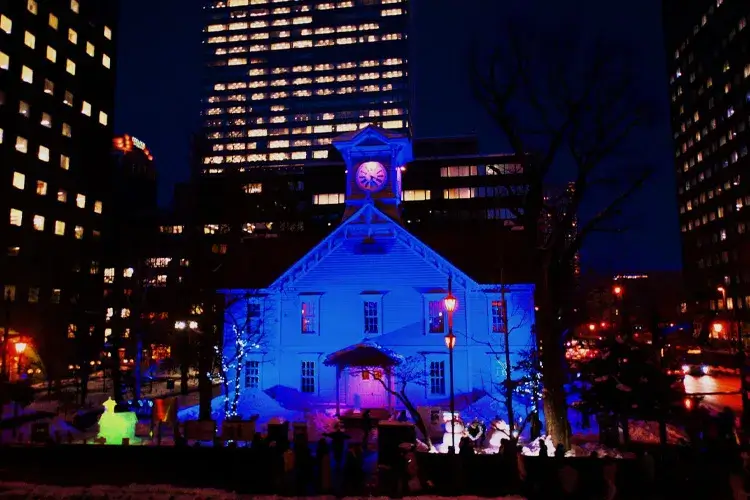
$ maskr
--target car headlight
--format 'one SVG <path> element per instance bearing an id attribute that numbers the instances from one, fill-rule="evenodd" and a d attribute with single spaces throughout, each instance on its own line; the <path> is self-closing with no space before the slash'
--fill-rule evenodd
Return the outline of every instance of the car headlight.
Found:
<path id="1" fill-rule="evenodd" d="M 690 372 L 690 367 L 687 365 L 683 365 L 682 368 L 683 373 L 685 373 L 686 374 Z"/>
<path id="2" fill-rule="evenodd" d="M 706 365 L 702 365 L 704 366 L 701 366 L 701 372 L 705 375 L 709 374 L 710 370 L 710 367 Z"/>

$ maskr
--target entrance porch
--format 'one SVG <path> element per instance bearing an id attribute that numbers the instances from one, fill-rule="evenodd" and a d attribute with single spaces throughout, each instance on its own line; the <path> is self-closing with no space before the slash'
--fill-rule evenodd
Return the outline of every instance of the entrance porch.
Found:
<path id="1" fill-rule="evenodd" d="M 396 354 L 371 344 L 359 343 L 328 355 L 324 362 L 325 366 L 336 366 L 336 415 L 340 417 L 342 403 L 356 410 L 385 408 L 391 412 L 394 403 L 392 392 L 392 368 L 400 362 L 400 358 Z"/>

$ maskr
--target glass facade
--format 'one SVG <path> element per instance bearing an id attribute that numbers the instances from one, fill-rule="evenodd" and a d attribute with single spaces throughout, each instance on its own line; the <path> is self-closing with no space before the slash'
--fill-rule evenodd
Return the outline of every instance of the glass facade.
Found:
<path id="1" fill-rule="evenodd" d="M 409 127 L 408 104 L 410 94 L 407 63 L 408 0 L 216 0 L 207 2 L 203 44 L 207 51 L 206 84 L 203 111 L 203 128 L 207 144 L 203 159 L 203 174 L 220 174 L 229 168 L 245 170 L 255 167 L 304 165 L 328 159 L 332 137 L 375 123 L 390 130 L 405 132 Z"/>

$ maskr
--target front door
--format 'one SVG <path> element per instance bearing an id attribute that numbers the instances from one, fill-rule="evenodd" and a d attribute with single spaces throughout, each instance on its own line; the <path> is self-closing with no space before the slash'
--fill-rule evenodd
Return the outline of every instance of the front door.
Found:
<path id="1" fill-rule="evenodd" d="M 380 408 L 388 408 L 388 400 L 387 393 L 382 382 L 388 382 L 382 369 L 374 369 L 367 372 L 346 372 L 347 384 L 347 405 L 355 409 Z"/>

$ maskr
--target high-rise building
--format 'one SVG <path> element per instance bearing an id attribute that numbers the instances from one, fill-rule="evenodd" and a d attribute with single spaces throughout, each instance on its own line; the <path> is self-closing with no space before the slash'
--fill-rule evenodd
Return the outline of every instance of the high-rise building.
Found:
<path id="1" fill-rule="evenodd" d="M 67 365 L 64 352 L 86 353 L 98 320 L 97 306 L 101 299 L 101 286 L 95 287 L 89 282 L 101 282 L 99 263 L 102 231 L 109 206 L 110 158 L 114 101 L 115 37 L 118 2 L 90 0 L 19 0 L 0 2 L 0 166 L 0 206 L 4 219 L 0 220 L 0 283 L 3 295 L 1 319 L 3 338 L 21 335 L 43 356 L 48 372 Z"/>
<path id="2" fill-rule="evenodd" d="M 750 307 L 750 210 L 750 178 L 746 174 L 750 164 L 748 149 L 750 141 L 750 44 L 750 4 L 745 0 L 708 0 L 687 2 L 676 0 L 663 0 L 663 14 L 671 97 L 671 112 L 680 224 L 682 235 L 685 284 L 691 299 L 686 306 L 691 312 L 747 318 Z"/>
<path id="3" fill-rule="evenodd" d="M 208 142 L 203 159 L 203 174 L 218 174 L 227 169 L 248 169 L 261 166 L 305 165 L 326 160 L 331 152 L 332 137 L 377 123 L 384 129 L 403 132 L 409 127 L 408 29 L 408 0 L 209 0 L 205 4 L 206 19 L 204 45 L 208 51 L 203 116 L 203 131 Z"/>

